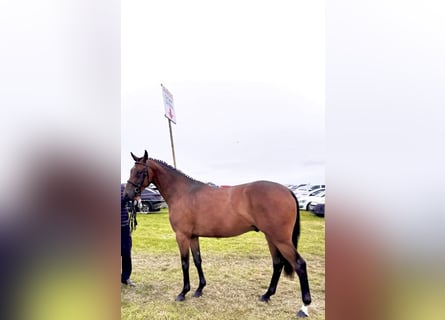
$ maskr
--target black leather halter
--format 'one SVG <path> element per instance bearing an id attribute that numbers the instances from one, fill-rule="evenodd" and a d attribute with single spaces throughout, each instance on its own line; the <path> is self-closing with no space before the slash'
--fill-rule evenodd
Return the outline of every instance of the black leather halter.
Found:
<path id="1" fill-rule="evenodd" d="M 128 183 L 134 186 L 135 188 L 134 190 L 136 195 L 140 195 L 142 190 L 141 191 L 142 184 L 145 179 L 145 178 L 149 176 L 147 163 L 138 161 L 134 163 L 144 165 L 145 169 L 144 173 L 143 174 L 143 178 L 141 184 L 137 184 L 129 180 L 127 180 L 127 184 Z"/>

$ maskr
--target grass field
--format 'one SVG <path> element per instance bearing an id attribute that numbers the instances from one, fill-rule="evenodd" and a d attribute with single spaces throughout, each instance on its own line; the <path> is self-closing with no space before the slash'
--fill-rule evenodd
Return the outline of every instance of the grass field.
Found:
<path id="1" fill-rule="evenodd" d="M 134 288 L 123 286 L 121 290 L 121 319 L 225 319 L 296 319 L 296 313 L 302 305 L 298 277 L 291 279 L 282 276 L 277 291 L 269 303 L 260 302 L 259 297 L 267 290 L 272 274 L 272 263 L 266 240 L 261 232 L 250 232 L 237 237 L 220 239 L 208 238 L 200 238 L 201 253 L 203 261 L 203 268 L 207 282 L 202 298 L 192 298 L 199 281 L 192 259 L 190 265 L 191 291 L 187 294 L 185 302 L 174 302 L 175 297 L 182 290 L 182 274 L 180 258 L 174 234 L 169 223 L 167 210 L 163 209 L 160 213 L 150 214 L 138 214 L 138 223 L 137 230 L 133 232 L 133 268 L 132 279 L 138 286 Z M 310 319 L 320 320 L 325 318 L 325 228 L 324 219 L 301 210 L 301 233 L 298 251 L 306 261 L 308 270 L 312 299 L 312 303 L 309 308 Z"/>

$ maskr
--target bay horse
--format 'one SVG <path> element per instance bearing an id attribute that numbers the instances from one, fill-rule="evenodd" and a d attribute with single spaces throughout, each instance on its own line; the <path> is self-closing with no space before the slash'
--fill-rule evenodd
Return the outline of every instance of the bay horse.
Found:
<path id="1" fill-rule="evenodd" d="M 285 274 L 291 278 L 295 271 L 299 278 L 303 304 L 302 308 L 296 313 L 298 317 L 308 317 L 308 306 L 311 302 L 311 298 L 305 262 L 296 249 L 300 231 L 300 221 L 298 201 L 294 194 L 284 186 L 273 182 L 265 181 L 258 181 L 226 188 L 216 188 L 195 180 L 162 161 L 149 158 L 146 149 L 143 157 L 137 157 L 131 153 L 135 163 L 130 172 L 130 176 L 125 187 L 124 195 L 131 200 L 138 199 L 145 188 L 153 182 L 168 204 L 170 225 L 175 233 L 181 257 L 183 276 L 183 288 L 177 297 L 175 301 L 183 301 L 190 290 L 189 271 L 190 249 L 199 277 L 199 285 L 193 297 L 200 297 L 206 282 L 201 265 L 202 261 L 200 253 L 199 237 L 232 237 L 251 231 L 262 231 L 266 237 L 273 263 L 273 274 L 267 291 L 259 299 L 267 303 L 276 290 L 281 273 L 284 267 Z"/>

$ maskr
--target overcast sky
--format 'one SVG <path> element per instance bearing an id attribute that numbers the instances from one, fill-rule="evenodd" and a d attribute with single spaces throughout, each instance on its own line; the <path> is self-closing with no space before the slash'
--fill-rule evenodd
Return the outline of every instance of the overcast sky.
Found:
<path id="1" fill-rule="evenodd" d="M 324 183 L 325 153 L 325 15 L 324 1 L 228 1 L 220 2 L 198 1 L 151 1 L 133 0 L 121 2 L 122 18 L 121 22 L 122 72 L 121 159 L 122 181 L 127 181 L 133 162 L 130 151 L 141 157 L 146 148 L 150 156 L 173 164 L 167 120 L 164 116 L 161 82 L 173 95 L 177 124 L 172 124 L 178 169 L 200 181 L 221 184 L 235 184 L 264 179 L 284 183 Z"/>

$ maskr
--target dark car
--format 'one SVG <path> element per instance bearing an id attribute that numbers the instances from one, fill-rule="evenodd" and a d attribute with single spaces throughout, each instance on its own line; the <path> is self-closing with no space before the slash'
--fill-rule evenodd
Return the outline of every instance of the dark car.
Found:
<path id="1" fill-rule="evenodd" d="M 142 191 L 141 196 L 142 208 L 139 210 L 142 212 L 152 212 L 159 211 L 161 208 L 165 203 L 165 201 L 159 191 L 151 189 L 152 188 L 147 188 Z"/>
<path id="2" fill-rule="evenodd" d="M 154 212 L 159 211 L 164 205 L 165 207 L 165 201 L 162 196 L 159 192 L 158 190 L 154 190 L 150 188 L 147 188 L 142 191 L 141 196 L 141 207 L 138 212 L 143 212 L 145 213 L 150 212 Z M 131 201 L 130 204 L 131 206 Z"/>
<path id="3" fill-rule="evenodd" d="M 314 214 L 320 217 L 324 217 L 325 215 L 325 204 L 323 203 L 310 203 L 308 207 L 308 210 Z"/>

